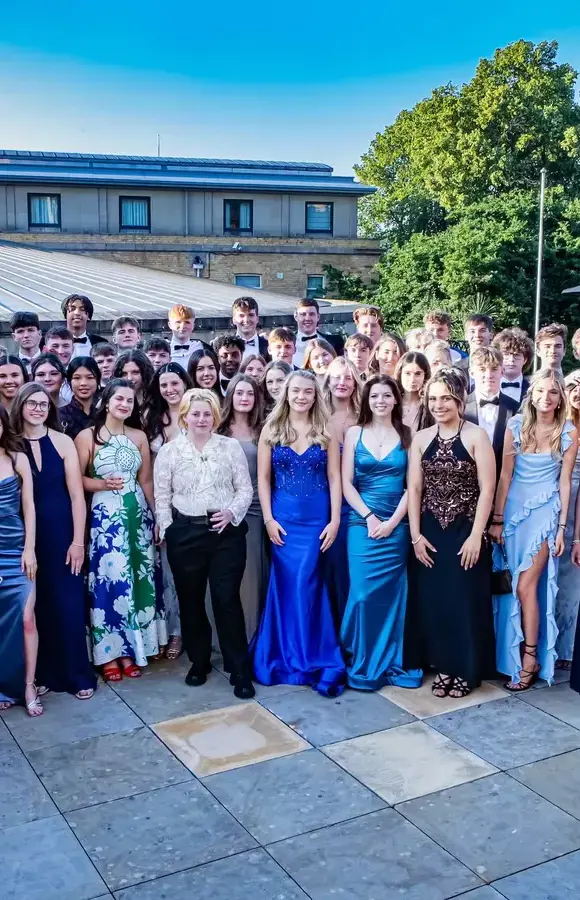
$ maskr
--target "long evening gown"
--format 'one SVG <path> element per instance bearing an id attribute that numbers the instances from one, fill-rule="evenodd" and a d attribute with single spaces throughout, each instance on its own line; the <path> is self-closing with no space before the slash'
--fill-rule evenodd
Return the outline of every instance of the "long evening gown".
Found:
<path id="1" fill-rule="evenodd" d="M 0 702 L 20 702 L 24 699 L 25 677 L 23 611 L 33 586 L 21 569 L 21 558 L 24 547 L 25 533 L 24 524 L 21 515 L 21 497 L 20 480 L 17 474 L 5 478 L 0 481 Z"/>
<path id="2" fill-rule="evenodd" d="M 437 672 L 465 680 L 470 688 L 478 686 L 484 678 L 493 677 L 495 671 L 489 554 L 484 541 L 477 565 L 466 571 L 461 565 L 459 550 L 472 531 L 479 494 L 476 464 L 461 440 L 460 432 L 452 438 L 444 439 L 437 433 L 423 454 L 421 465 L 424 479 L 421 518 L 421 533 L 438 551 L 432 555 L 434 564 L 430 569 L 415 560 L 414 566 L 416 583 L 416 625 L 408 629 L 409 633 L 416 631 L 415 653 L 405 657 L 408 664 L 412 660 L 415 667 L 432 668 Z"/>
<path id="3" fill-rule="evenodd" d="M 256 680 L 263 684 L 286 684 L 309 685 L 324 695 L 337 696 L 344 689 L 345 669 L 333 619 L 329 595 L 324 581 L 321 561 L 320 534 L 330 519 L 330 499 L 327 475 L 327 451 L 314 443 L 301 456 L 288 446 L 275 445 L 272 449 L 272 515 L 287 533 L 282 536 L 283 546 L 272 545 L 272 559 L 268 589 L 263 614 L 251 649 Z"/>
<path id="4" fill-rule="evenodd" d="M 158 655 L 160 646 L 167 645 L 167 628 L 155 565 L 154 520 L 137 479 L 142 460 L 138 447 L 125 435 L 112 435 L 104 445 L 97 445 L 93 463 L 94 477 L 103 479 L 112 473 L 122 472 L 125 486 L 119 491 L 104 490 L 93 494 L 90 522 L 89 585 L 91 628 L 95 666 L 125 657 L 133 658 L 138 666 L 147 666 L 147 658 Z"/>
<path id="5" fill-rule="evenodd" d="M 41 469 L 37 467 L 30 441 L 26 440 L 26 449 L 31 466 L 36 514 L 36 554 L 38 567 L 35 611 L 39 642 L 36 683 L 56 692 L 76 693 L 96 687 L 96 677 L 88 657 L 84 575 L 73 575 L 69 565 L 65 565 L 66 555 L 73 539 L 73 524 L 71 500 L 66 482 L 64 462 L 48 434 L 37 441 L 41 458 Z"/>
<path id="6" fill-rule="evenodd" d="M 247 460 L 253 488 L 253 498 L 246 516 L 246 522 L 248 526 L 248 532 L 246 536 L 246 566 L 240 590 L 240 596 L 244 613 L 248 643 L 252 640 L 257 628 L 264 601 L 266 586 L 268 579 L 268 564 L 265 541 L 265 532 L 262 513 L 257 492 L 257 446 L 253 441 L 239 440 Z"/>
<path id="7" fill-rule="evenodd" d="M 540 621 L 537 656 L 540 666 L 540 677 L 550 683 L 553 679 L 558 631 L 555 616 L 556 599 L 558 591 L 558 558 L 553 555 L 561 505 L 559 491 L 559 481 L 562 464 L 561 458 L 554 458 L 551 453 L 520 453 L 522 417 L 519 413 L 510 420 L 507 427 L 512 431 L 515 450 L 514 470 L 504 510 L 504 532 L 506 556 L 512 576 L 513 593 L 494 598 L 497 667 L 499 671 L 511 677 L 514 683 L 518 683 L 521 666 L 521 644 L 524 640 L 520 603 L 517 597 L 517 586 L 520 574 L 530 567 L 542 544 L 547 541 L 549 548 L 548 561 L 540 578 L 537 591 Z M 565 422 L 561 439 L 561 454 L 571 445 L 570 431 L 574 429 L 570 422 Z"/>
<path id="8" fill-rule="evenodd" d="M 422 678 L 421 670 L 405 671 L 403 667 L 403 644 L 407 597 L 407 562 L 410 542 L 408 522 L 403 519 L 387 538 L 372 539 L 368 536 L 367 523 L 355 510 L 350 509 L 347 544 L 350 575 L 350 590 L 341 629 L 341 640 L 347 660 L 347 682 L 350 687 L 373 691 L 387 685 L 415 688 L 420 686 Z M 380 461 L 363 444 L 361 430 L 354 454 L 354 485 L 364 502 L 380 519 L 385 520 L 393 515 L 404 493 L 407 464 L 407 454 L 400 443 Z"/>
<path id="9" fill-rule="evenodd" d="M 323 557 L 324 575 L 329 592 L 336 629 L 339 633 L 343 619 L 350 588 L 350 575 L 348 561 L 347 541 L 350 506 L 343 497 L 341 511 L 340 526 L 335 541 Z M 343 445 L 340 444 L 341 454 Z"/>
<path id="10" fill-rule="evenodd" d="M 167 548 L 164 541 L 158 551 L 161 570 L 161 578 L 163 601 L 166 619 L 168 637 L 181 637 L 181 624 L 179 606 L 173 575 L 167 556 Z M 150 444 L 153 468 L 156 456 L 164 442 L 164 435 L 158 435 Z"/>
<path id="11" fill-rule="evenodd" d="M 558 633 L 556 649 L 558 659 L 570 661 L 572 657 L 580 600 L 580 568 L 572 563 L 570 552 L 573 538 L 576 500 L 580 484 L 580 451 L 578 451 L 572 474 L 570 500 L 565 532 L 566 548 L 563 555 L 558 559 L 558 592 L 556 600 L 555 616 Z"/>

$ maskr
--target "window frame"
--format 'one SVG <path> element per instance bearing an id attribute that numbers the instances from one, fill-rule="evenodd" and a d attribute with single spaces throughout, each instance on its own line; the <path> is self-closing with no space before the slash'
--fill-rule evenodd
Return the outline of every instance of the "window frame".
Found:
<path id="1" fill-rule="evenodd" d="M 305 201 L 305 234 L 333 235 L 334 221 L 334 201 L 325 201 L 321 202 L 317 201 Z M 328 230 L 314 229 L 308 228 L 308 206 L 319 206 L 321 205 L 328 206 L 330 209 L 330 227 Z"/>
<path id="2" fill-rule="evenodd" d="M 319 273 L 315 274 L 307 274 L 306 279 L 306 291 L 305 296 L 309 299 L 324 299 L 326 295 L 327 288 L 326 281 L 326 275 Z M 322 293 L 318 295 L 315 293 L 311 295 L 308 286 L 308 282 L 310 278 L 322 279 Z"/>
<path id="3" fill-rule="evenodd" d="M 253 235 L 253 199 L 224 198 L 223 203 L 223 232 L 227 235 Z M 236 203 L 240 204 L 245 203 L 249 204 L 250 220 L 250 227 L 247 229 L 242 229 L 226 228 L 226 212 L 227 204 Z"/>
<path id="4" fill-rule="evenodd" d="M 234 273 L 233 277 L 235 286 L 247 288 L 251 290 L 262 290 L 262 274 L 254 273 Z M 259 286 L 238 283 L 236 279 L 239 277 L 246 278 L 257 278 L 259 281 Z"/>
<path id="5" fill-rule="evenodd" d="M 151 197 L 147 195 L 119 195 L 119 232 L 151 232 Z M 130 225 L 123 225 L 123 202 L 126 201 L 137 201 L 135 200 L 145 201 L 147 209 L 147 219 L 148 223 L 146 226 Z"/>
<path id="6" fill-rule="evenodd" d="M 62 223 L 61 193 L 51 193 L 27 192 L 28 229 L 61 229 Z M 58 222 L 54 224 L 40 223 L 33 222 L 31 217 L 32 209 L 32 200 L 38 198 L 45 198 L 48 197 L 53 197 L 57 198 L 58 214 Z"/>

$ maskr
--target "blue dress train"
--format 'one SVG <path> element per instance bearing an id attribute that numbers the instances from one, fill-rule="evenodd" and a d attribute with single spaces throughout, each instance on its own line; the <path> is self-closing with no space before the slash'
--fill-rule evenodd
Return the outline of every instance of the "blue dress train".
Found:
<path id="1" fill-rule="evenodd" d="M 541 678 L 551 683 L 557 658 L 556 643 L 558 632 L 555 616 L 556 597 L 558 592 L 558 560 L 553 554 L 561 507 L 559 485 L 562 461 L 548 453 L 520 453 L 522 417 L 520 413 L 509 420 L 508 427 L 512 432 L 516 452 L 513 475 L 504 510 L 504 532 L 506 556 L 512 576 L 512 594 L 493 597 L 496 640 L 496 662 L 498 671 L 510 676 L 514 683 L 518 683 L 521 666 L 521 644 L 524 638 L 521 620 L 521 609 L 517 593 L 517 586 L 520 574 L 530 567 L 542 544 L 547 541 L 549 549 L 548 561 L 538 583 L 538 601 L 540 622 L 537 651 Z M 571 422 L 565 422 L 561 439 L 561 454 L 571 446 L 570 431 L 574 430 Z M 498 548 L 494 549 L 494 563 L 498 558 Z"/>
<path id="2" fill-rule="evenodd" d="M 251 650 L 256 681 L 266 685 L 281 684 L 309 685 L 324 695 L 336 696 L 344 690 L 345 669 L 333 619 L 329 595 L 324 581 L 319 535 L 330 520 L 330 499 L 327 475 L 327 451 L 314 443 L 300 456 L 291 447 L 278 445 L 272 447 L 272 515 L 285 531 L 283 546 L 271 545 L 272 559 L 268 589 L 263 613 Z"/>
<path id="3" fill-rule="evenodd" d="M 403 645 L 407 597 L 407 563 L 410 543 L 409 528 L 406 519 L 399 523 L 387 538 L 372 539 L 368 535 L 366 521 L 352 508 L 349 515 L 347 544 L 350 575 L 350 590 L 341 630 L 341 640 L 347 659 L 347 684 L 353 688 L 373 691 L 387 685 L 415 688 L 421 686 L 422 670 L 405 671 L 403 667 Z M 393 515 L 404 493 L 408 454 L 399 444 L 381 460 L 377 460 L 364 445 L 361 430 L 354 454 L 354 485 L 365 503 L 380 519 L 385 520 Z"/>
<path id="4" fill-rule="evenodd" d="M 21 561 L 25 537 L 24 523 L 21 514 L 21 499 L 20 480 L 17 474 L 5 478 L 0 481 L 0 702 L 23 702 L 25 690 L 25 669 L 23 612 L 33 586 L 27 576 L 22 572 Z"/>

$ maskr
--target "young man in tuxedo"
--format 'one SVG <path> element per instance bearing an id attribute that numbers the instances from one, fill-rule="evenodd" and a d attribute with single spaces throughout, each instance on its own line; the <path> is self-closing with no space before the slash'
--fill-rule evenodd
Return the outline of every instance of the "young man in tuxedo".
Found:
<path id="1" fill-rule="evenodd" d="M 294 312 L 294 317 L 297 324 L 296 347 L 293 362 L 296 367 L 302 368 L 307 342 L 315 338 L 321 338 L 327 341 L 334 349 L 338 355 L 343 355 L 344 341 L 340 335 L 323 333 L 318 331 L 318 326 L 320 319 L 319 305 L 315 299 L 304 298 L 299 301 Z"/>
<path id="2" fill-rule="evenodd" d="M 480 347 L 472 353 L 470 360 L 470 374 L 475 386 L 474 391 L 468 395 L 464 416 L 466 420 L 483 427 L 490 438 L 496 459 L 496 481 L 500 478 L 502 461 L 504 437 L 508 420 L 518 412 L 519 403 L 501 391 L 503 357 L 499 350 L 491 347 Z"/>
<path id="3" fill-rule="evenodd" d="M 380 308 L 375 306 L 370 306 L 366 307 L 360 307 L 353 311 L 353 318 L 356 328 L 357 333 L 364 335 L 373 341 L 373 346 L 381 339 L 384 326 L 384 320 Z"/>
<path id="4" fill-rule="evenodd" d="M 491 345 L 502 353 L 503 360 L 500 390 L 520 405 L 529 387 L 529 379 L 523 374 L 523 370 L 529 365 L 533 357 L 534 349 L 533 343 L 525 331 L 518 327 L 505 329 L 497 334 Z"/>
<path id="5" fill-rule="evenodd" d="M 26 367 L 29 374 L 32 362 L 41 354 L 40 345 L 42 338 L 42 333 L 40 327 L 39 317 L 36 313 L 28 311 L 16 311 L 12 316 L 10 322 L 13 339 L 18 346 L 18 356 L 21 361 Z"/>
<path id="6" fill-rule="evenodd" d="M 220 368 L 219 377 L 220 389 L 224 397 L 230 381 L 239 371 L 242 361 L 244 349 L 244 341 L 236 335 L 228 334 L 225 333 L 218 336 L 213 343 L 213 347 L 218 358 Z"/>
<path id="7" fill-rule="evenodd" d="M 88 323 L 92 320 L 94 312 L 93 304 L 87 296 L 78 294 L 71 294 L 63 300 L 61 307 L 63 316 L 66 320 L 66 327 L 73 337 L 73 349 L 72 358 L 80 356 L 90 356 L 92 347 L 100 343 L 107 342 L 105 338 L 97 334 L 89 333 L 87 329 Z"/>
<path id="8" fill-rule="evenodd" d="M 178 303 L 170 309 L 168 316 L 168 324 L 172 335 L 170 343 L 170 360 L 179 364 L 186 372 L 188 367 L 189 359 L 194 352 L 208 347 L 207 343 L 193 338 L 196 317 L 193 308 Z"/>
<path id="9" fill-rule="evenodd" d="M 568 331 L 567 326 L 557 323 L 551 323 L 538 331 L 535 341 L 535 347 L 536 353 L 540 360 L 540 369 L 548 368 L 562 375 L 562 363 L 566 350 L 567 335 Z"/>
<path id="10" fill-rule="evenodd" d="M 251 355 L 260 355 L 268 360 L 268 340 L 257 333 L 257 328 L 259 321 L 259 309 L 257 301 L 251 296 L 242 296 L 235 300 L 232 307 L 232 321 L 236 329 L 237 336 L 244 341 L 244 359 Z"/>
<path id="11" fill-rule="evenodd" d="M 268 340 L 268 356 L 271 361 L 281 361 L 286 363 L 295 369 L 299 368 L 293 364 L 293 360 L 296 350 L 296 339 L 294 334 L 289 328 L 280 327 L 274 329 L 269 333 Z"/>

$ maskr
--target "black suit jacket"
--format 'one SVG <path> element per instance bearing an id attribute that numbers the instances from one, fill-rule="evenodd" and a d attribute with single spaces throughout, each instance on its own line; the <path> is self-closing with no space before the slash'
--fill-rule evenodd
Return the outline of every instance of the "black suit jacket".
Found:
<path id="1" fill-rule="evenodd" d="M 318 330 L 317 333 L 311 337 L 312 339 L 319 338 L 323 339 L 329 343 L 333 348 L 338 356 L 343 355 L 344 349 L 344 339 L 341 334 L 333 333 L 324 333 Z M 296 334 L 296 339 L 298 342 L 298 337 Z"/>
<path id="2" fill-rule="evenodd" d="M 521 392 L 519 400 L 519 405 L 520 407 L 530 385 L 530 381 L 527 377 L 523 376 L 522 379 L 522 385 Z"/>
<path id="3" fill-rule="evenodd" d="M 500 479 L 502 461 L 504 438 L 508 420 L 518 412 L 519 407 L 519 403 L 504 393 L 500 392 L 498 414 L 493 436 L 492 445 L 496 461 L 496 482 Z M 464 416 L 466 420 L 479 426 L 479 409 L 475 392 L 468 395 Z"/>

